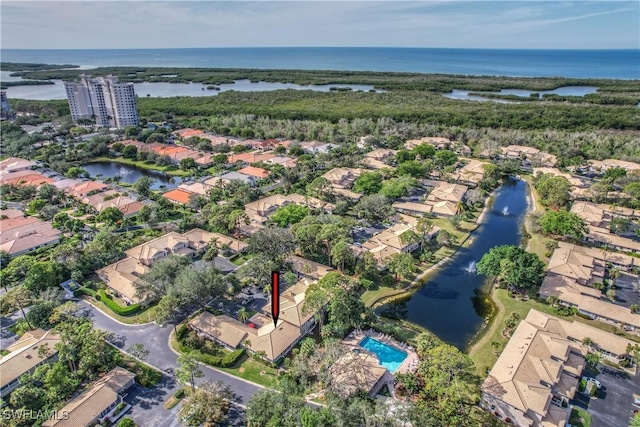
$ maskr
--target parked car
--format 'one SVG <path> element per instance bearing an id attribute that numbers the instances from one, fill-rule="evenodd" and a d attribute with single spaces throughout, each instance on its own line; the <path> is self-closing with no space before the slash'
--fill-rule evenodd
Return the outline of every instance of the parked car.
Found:
<path id="1" fill-rule="evenodd" d="M 599 389 L 601 388 L 601 384 L 597 379 L 590 377 L 583 377 L 581 378 L 587 381 L 587 382 L 591 382 L 595 384 L 596 388 Z"/>

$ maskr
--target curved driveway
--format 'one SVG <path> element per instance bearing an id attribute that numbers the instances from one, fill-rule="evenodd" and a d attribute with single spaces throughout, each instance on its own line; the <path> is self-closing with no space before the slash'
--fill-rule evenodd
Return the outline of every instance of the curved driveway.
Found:
<path id="1" fill-rule="evenodd" d="M 163 328 L 154 323 L 150 323 L 139 325 L 127 325 L 119 323 L 90 304 L 85 301 L 78 301 L 82 309 L 82 314 L 93 321 L 94 327 L 115 333 L 113 344 L 119 348 L 125 350 L 135 343 L 142 343 L 149 352 L 147 363 L 165 372 L 163 380 L 158 386 L 147 390 L 137 387 L 129 393 L 133 406 L 132 418 L 144 420 L 144 425 L 167 426 L 177 425 L 175 419 L 175 408 L 171 411 L 164 410 L 162 403 L 179 387 L 173 376 L 173 372 L 177 367 L 177 356 L 169 346 L 169 337 L 174 327 L 170 326 Z M 236 401 L 241 405 L 247 404 L 253 394 L 262 389 L 262 387 L 206 366 L 201 366 L 204 376 L 198 382 L 207 380 L 220 381 L 231 386 L 236 395 Z"/>

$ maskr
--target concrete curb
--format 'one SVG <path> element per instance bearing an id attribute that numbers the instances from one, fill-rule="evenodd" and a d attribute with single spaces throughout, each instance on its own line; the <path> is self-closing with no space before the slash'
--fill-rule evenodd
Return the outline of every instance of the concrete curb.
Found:
<path id="1" fill-rule="evenodd" d="M 211 370 L 232 378 L 242 381 L 248 384 L 252 385 L 261 389 L 265 389 L 274 391 L 278 391 L 262 385 L 254 382 L 228 373 L 224 371 L 218 369 L 202 362 L 200 362 L 201 365 L 206 367 Z M 168 348 L 175 354 L 179 356 L 182 354 L 174 349 L 171 345 L 171 340 L 174 335 L 174 331 L 172 330 L 169 336 L 167 343 Z"/>
<path id="2" fill-rule="evenodd" d="M 89 301 L 85 299 L 79 298 L 71 298 L 70 301 L 84 302 L 100 312 L 106 316 L 113 321 L 117 323 L 126 327 L 131 327 L 144 326 L 153 324 L 157 323 L 154 321 L 149 322 L 132 324 L 124 323 L 116 319 L 100 308 L 93 304 Z"/>

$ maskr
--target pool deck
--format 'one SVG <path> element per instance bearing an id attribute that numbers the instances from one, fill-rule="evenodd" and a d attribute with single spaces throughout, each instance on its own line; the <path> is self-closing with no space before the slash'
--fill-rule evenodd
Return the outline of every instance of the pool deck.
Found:
<path id="1" fill-rule="evenodd" d="M 368 330 L 353 330 L 342 342 L 342 344 L 352 349 L 357 349 L 360 351 L 366 352 L 372 355 L 377 359 L 377 355 L 359 346 L 359 343 L 367 336 L 375 339 L 404 352 L 408 355 L 398 368 L 393 374 L 400 373 L 406 373 L 415 371 L 419 362 L 417 353 L 412 347 L 404 343 L 398 341 L 389 336 L 370 329 Z"/>

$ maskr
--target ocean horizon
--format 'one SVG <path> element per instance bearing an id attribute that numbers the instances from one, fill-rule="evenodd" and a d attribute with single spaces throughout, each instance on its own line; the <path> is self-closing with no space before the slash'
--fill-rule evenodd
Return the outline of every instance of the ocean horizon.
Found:
<path id="1" fill-rule="evenodd" d="M 116 66 L 133 66 L 179 68 L 242 68 L 398 72 L 529 77 L 604 78 L 611 79 L 640 79 L 640 50 L 630 49 L 597 50 L 487 49 L 409 48 L 352 47 L 245 47 L 241 48 L 182 48 L 160 49 L 0 49 L 2 62 L 27 63 L 72 64 L 86 68 Z"/>

